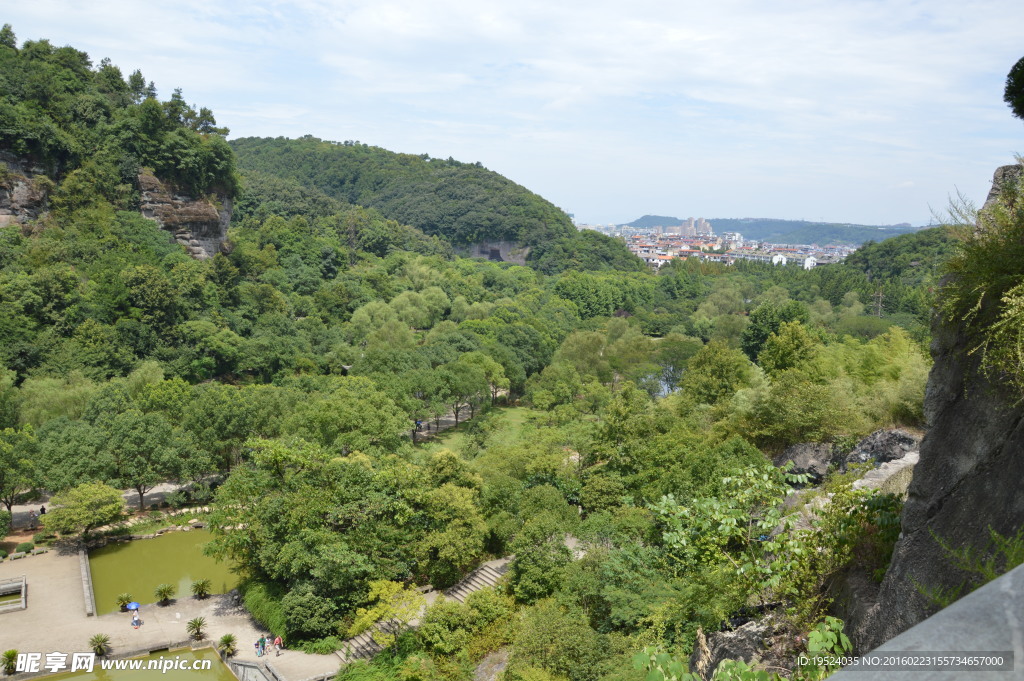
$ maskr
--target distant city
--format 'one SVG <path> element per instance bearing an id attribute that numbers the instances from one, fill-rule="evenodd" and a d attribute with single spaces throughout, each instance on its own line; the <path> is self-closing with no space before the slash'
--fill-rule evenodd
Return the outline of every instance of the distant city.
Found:
<path id="1" fill-rule="evenodd" d="M 656 269 L 673 260 L 695 259 L 731 264 L 738 260 L 758 261 L 778 265 L 797 265 L 805 269 L 811 269 L 819 265 L 840 262 L 856 249 L 856 246 L 777 243 L 745 239 L 740 232 L 725 232 L 716 234 L 711 223 L 704 218 L 690 218 L 678 224 L 637 227 L 626 225 L 599 225 L 577 224 L 577 230 L 589 229 L 624 240 L 629 250 Z"/>

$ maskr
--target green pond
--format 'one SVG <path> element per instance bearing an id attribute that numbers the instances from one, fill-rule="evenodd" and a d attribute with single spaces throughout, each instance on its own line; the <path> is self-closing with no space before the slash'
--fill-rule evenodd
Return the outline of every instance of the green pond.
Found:
<path id="1" fill-rule="evenodd" d="M 203 547 L 212 537 L 206 530 L 168 532 L 155 538 L 115 543 L 90 552 L 89 557 L 94 593 L 98 615 L 118 611 L 116 597 L 124 592 L 130 594 L 135 601 L 144 604 L 156 602 L 154 591 L 159 584 L 167 583 L 177 586 L 176 598 L 191 597 L 191 582 L 201 579 L 211 579 L 211 594 L 226 593 L 237 586 L 239 579 L 231 570 L 231 564 L 217 561 L 203 554 Z"/>
<path id="2" fill-rule="evenodd" d="M 20 592 L 11 594 L 4 595 L 0 595 L 0 605 L 6 605 L 10 603 L 16 602 L 21 600 L 21 596 Z"/>
<path id="3" fill-rule="evenodd" d="M 212 648 L 205 648 L 194 650 L 185 648 L 168 651 L 164 651 L 141 657 L 133 658 L 129 661 L 118 660 L 113 662 L 129 663 L 136 660 L 142 660 L 142 667 L 146 667 L 150 661 L 155 661 L 158 666 L 167 666 L 164 661 L 175 661 L 175 664 L 190 666 L 193 662 L 201 660 L 210 660 L 210 669 L 182 669 L 170 668 L 164 673 L 160 668 L 148 669 L 101 669 L 100 658 L 97 659 L 92 672 L 82 671 L 68 672 L 46 677 L 47 681 L 70 679 L 77 681 L 237 681 L 237 679 Z"/>

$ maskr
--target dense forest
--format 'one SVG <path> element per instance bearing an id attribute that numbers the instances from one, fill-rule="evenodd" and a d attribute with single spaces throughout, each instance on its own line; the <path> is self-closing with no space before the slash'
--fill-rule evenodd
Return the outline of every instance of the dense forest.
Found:
<path id="1" fill-rule="evenodd" d="M 619 242 L 593 232 L 577 233 L 566 214 L 544 199 L 477 163 L 464 163 L 451 159 L 433 159 L 426 155 L 400 154 L 353 141 L 335 143 L 308 136 L 296 140 L 245 138 L 230 142 L 243 171 L 269 174 L 321 192 L 337 200 L 373 208 L 386 217 L 411 226 L 460 248 L 484 241 L 510 241 L 529 248 L 528 263 L 540 272 L 553 273 L 574 267 L 584 269 L 642 270 L 645 266 Z"/>
<path id="2" fill-rule="evenodd" d="M 126 80 L 115 66 L 40 40 L 18 46 L 8 26 L 0 40 L 0 149 L 53 187 L 48 211 L 37 220 L 0 227 L 0 501 L 7 507 L 39 489 L 60 495 L 99 483 L 143 494 L 163 480 L 184 483 L 192 499 L 212 502 L 213 554 L 239 563 L 247 608 L 292 647 L 328 653 L 376 620 L 397 616 L 394 605 L 423 585 L 449 587 L 486 559 L 515 555 L 504 583 L 461 602 L 440 602 L 373 661 L 346 666 L 339 679 L 470 679 L 479 660 L 500 649 L 508 654 L 507 681 L 642 679 L 668 655 L 676 661 L 737 614 L 774 610 L 785 624 L 790 657 L 809 630 L 833 631 L 823 587 L 840 569 L 885 570 L 900 502 L 895 496 L 852 491 L 852 476 L 837 470 L 826 482 L 832 501 L 802 525 L 788 500 L 809 481 L 771 464 L 771 456 L 798 442 L 831 442 L 847 451 L 860 437 L 885 426 L 921 426 L 929 322 L 939 268 L 957 235 L 938 228 L 867 246 L 845 264 L 814 269 L 676 261 L 653 274 L 613 241 L 576 233 L 559 210 L 495 174 L 472 165 L 315 140 L 236 140 L 230 149 L 209 111 L 188 106 L 178 90 L 165 102 L 137 71 Z M 196 261 L 139 211 L 135 177 L 142 168 L 191 193 L 221 190 L 238 196 L 226 252 Z M 515 239 L 533 245 L 532 267 L 457 257 L 452 248 L 480 239 Z M 52 513 L 51 528 L 73 535 L 91 528 Z M 439 445 L 432 428 L 448 417 L 463 424 Z M 632 659 L 643 650 L 656 656 L 636 667 Z M 0 180 L 7 187 L 19 173 L 12 167 Z M 802 679 L 828 671 L 804 668 Z"/>

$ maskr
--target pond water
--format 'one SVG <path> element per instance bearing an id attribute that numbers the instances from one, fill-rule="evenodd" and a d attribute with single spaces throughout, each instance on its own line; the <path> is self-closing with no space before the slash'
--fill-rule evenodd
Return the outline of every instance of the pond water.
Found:
<path id="1" fill-rule="evenodd" d="M 201 579 L 211 579 L 211 594 L 226 593 L 237 586 L 239 579 L 228 562 L 219 562 L 203 554 L 203 546 L 212 538 L 207 530 L 169 532 L 156 538 L 115 543 L 90 552 L 89 556 L 93 587 L 98 615 L 117 611 L 116 596 L 129 592 L 135 601 L 144 604 L 156 602 L 154 589 L 163 582 L 177 586 L 176 598 L 191 597 L 191 582 Z"/>
<path id="2" fill-rule="evenodd" d="M 184 648 L 168 651 L 164 651 L 128 660 L 111 661 L 116 665 L 119 661 L 123 666 L 140 659 L 143 669 L 113 669 L 107 670 L 101 669 L 100 659 L 97 659 L 92 672 L 82 671 L 68 672 L 46 677 L 47 681 L 63 681 L 72 679 L 76 681 L 238 681 L 234 675 L 211 647 L 194 650 Z M 164 673 L 160 668 L 148 669 L 144 668 L 153 660 L 158 666 L 171 666 L 166 662 L 173 661 L 178 665 L 191 666 L 195 661 L 209 661 L 210 669 L 182 669 L 170 668 Z"/>

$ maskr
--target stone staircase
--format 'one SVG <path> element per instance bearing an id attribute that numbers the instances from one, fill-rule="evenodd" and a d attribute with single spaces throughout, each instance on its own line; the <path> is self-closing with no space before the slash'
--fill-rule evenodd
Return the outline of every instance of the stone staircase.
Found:
<path id="1" fill-rule="evenodd" d="M 446 598 L 453 599 L 463 603 L 470 594 L 485 588 L 494 587 L 508 569 L 508 562 L 506 559 L 503 565 L 494 568 L 491 564 L 499 561 L 494 561 L 483 565 L 471 573 L 459 583 L 443 592 Z"/>
<path id="2" fill-rule="evenodd" d="M 485 588 L 494 587 L 508 570 L 512 559 L 511 556 L 484 563 L 456 585 L 442 592 L 432 591 L 424 594 L 429 606 L 440 596 L 463 603 L 470 594 Z M 424 610 L 408 625 L 395 620 L 378 622 L 374 627 L 351 639 L 347 640 L 336 654 L 344 664 L 357 660 L 370 660 L 384 648 L 373 639 L 373 631 L 379 631 L 396 635 L 405 629 L 417 626 Z"/>

